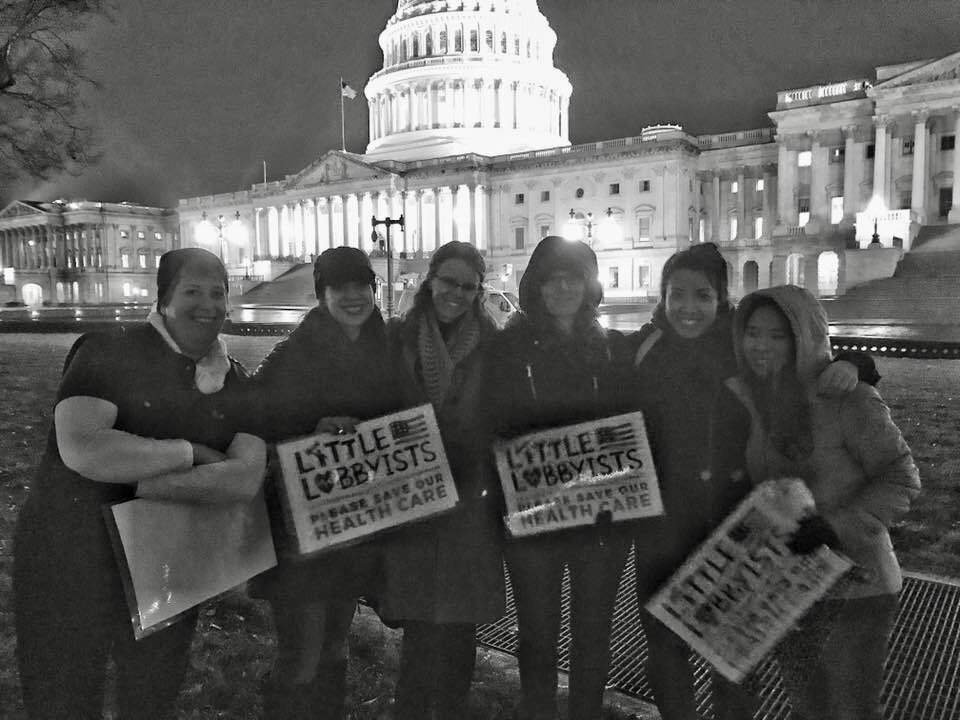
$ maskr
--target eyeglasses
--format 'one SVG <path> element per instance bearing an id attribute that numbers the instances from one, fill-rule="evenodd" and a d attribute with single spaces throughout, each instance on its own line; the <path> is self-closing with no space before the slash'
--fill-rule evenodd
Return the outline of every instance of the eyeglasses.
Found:
<path id="1" fill-rule="evenodd" d="M 543 281 L 543 285 L 555 289 L 559 289 L 562 287 L 572 288 L 577 287 L 581 287 L 585 285 L 585 279 L 581 276 L 568 273 L 555 273 L 550 275 Z"/>
<path id="2" fill-rule="evenodd" d="M 467 294 L 472 294 L 478 291 L 479 285 L 476 283 L 467 282 L 465 283 L 457 281 L 455 278 L 447 276 L 438 276 L 434 277 L 447 291 L 460 290 Z"/>

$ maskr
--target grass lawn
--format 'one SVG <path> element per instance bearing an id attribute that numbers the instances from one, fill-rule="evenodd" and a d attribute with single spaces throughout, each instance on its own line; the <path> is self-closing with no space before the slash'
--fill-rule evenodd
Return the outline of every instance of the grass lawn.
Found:
<path id="1" fill-rule="evenodd" d="M 925 488 L 910 514 L 895 528 L 894 540 L 904 567 L 913 570 L 960 579 L 960 488 L 952 480 L 960 475 L 960 455 L 956 450 L 956 429 L 960 424 L 960 362 L 877 358 L 883 379 L 879 386 L 916 456 Z M 23 720 L 14 657 L 15 642 L 11 606 L 12 535 L 17 513 L 29 490 L 34 469 L 43 450 L 62 361 L 75 335 L 43 334 L 0 334 L 0 514 L 0 718 Z M 192 655 L 190 672 L 181 695 L 181 718 L 258 718 L 258 680 L 270 667 L 275 643 L 269 607 L 238 592 L 203 612 Z M 351 717 L 357 720 L 385 718 L 393 688 L 399 634 L 383 627 L 368 610 L 358 615 L 351 638 Z M 518 693 L 515 667 L 497 655 L 481 649 L 471 706 L 463 717 L 489 720 L 512 717 Z M 231 352 L 252 369 L 279 338 L 267 337 L 230 337 Z M 627 718 L 623 711 L 611 710 L 608 718 Z"/>

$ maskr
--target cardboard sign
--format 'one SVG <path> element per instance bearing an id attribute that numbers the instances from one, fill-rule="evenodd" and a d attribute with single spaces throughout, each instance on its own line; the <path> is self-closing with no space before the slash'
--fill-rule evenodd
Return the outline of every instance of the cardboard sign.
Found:
<path id="1" fill-rule="evenodd" d="M 848 560 L 823 546 L 810 555 L 795 555 L 786 546 L 799 521 L 813 506 L 813 498 L 801 480 L 772 480 L 758 486 L 650 600 L 647 609 L 682 638 L 726 678 L 738 683 L 756 666 L 808 610 L 853 565 Z"/>
<path id="2" fill-rule="evenodd" d="M 499 477 L 504 491 L 507 514 L 505 520 L 509 532 L 516 537 L 593 524 L 601 514 L 614 522 L 663 514 L 663 508 L 642 414 L 637 412 L 532 433 L 510 440 L 499 440 L 494 447 Z"/>
<path id="3" fill-rule="evenodd" d="M 220 505 L 191 504 L 142 499 L 136 499 L 106 507 L 104 511 L 120 569 L 135 636 L 138 640 L 177 621 L 186 611 L 237 586 L 277 564 L 265 502 L 261 494 L 252 502 Z"/>
<path id="4" fill-rule="evenodd" d="M 383 530 L 449 510 L 456 505 L 458 498 L 432 407 L 428 404 L 358 424 L 354 434 L 342 435 L 320 434 L 278 444 L 276 448 L 282 475 L 282 491 L 289 529 L 297 554 L 309 554 L 361 539 Z"/>

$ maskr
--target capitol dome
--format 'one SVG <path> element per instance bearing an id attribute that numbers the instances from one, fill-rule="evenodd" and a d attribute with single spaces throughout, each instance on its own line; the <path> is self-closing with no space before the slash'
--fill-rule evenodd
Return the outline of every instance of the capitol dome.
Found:
<path id="1" fill-rule="evenodd" d="M 490 156 L 569 145 L 568 121 L 571 86 L 565 74 L 552 65 L 556 36 L 534 0 L 489 0 L 468 2 L 448 0 L 399 0 L 396 13 L 390 18 L 379 39 L 384 58 L 383 68 L 372 76 L 364 89 L 370 112 L 370 140 L 366 152 L 368 159 L 413 160 L 472 153 Z"/>

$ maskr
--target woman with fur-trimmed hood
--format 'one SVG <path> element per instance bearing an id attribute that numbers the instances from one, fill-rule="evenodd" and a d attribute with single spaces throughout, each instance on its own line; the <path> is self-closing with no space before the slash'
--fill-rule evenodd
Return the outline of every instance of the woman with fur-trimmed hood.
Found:
<path id="1" fill-rule="evenodd" d="M 887 528 L 909 508 L 920 487 L 918 472 L 908 447 L 876 389 L 863 381 L 848 395 L 823 398 L 814 391 L 815 380 L 831 360 L 826 312 L 809 292 L 793 285 L 756 291 L 743 299 L 734 317 L 734 343 L 739 373 L 725 384 L 713 413 L 712 468 L 715 478 L 745 477 L 752 483 L 783 477 L 802 477 L 816 500 L 816 514 L 804 520 L 790 544 L 795 552 L 810 552 L 824 543 L 851 559 L 856 567 L 806 615 L 776 651 L 797 720 L 879 720 L 883 667 L 903 580 Z"/>

